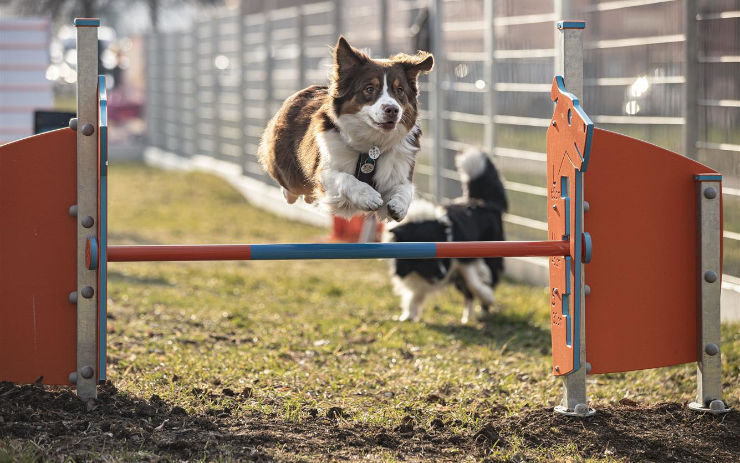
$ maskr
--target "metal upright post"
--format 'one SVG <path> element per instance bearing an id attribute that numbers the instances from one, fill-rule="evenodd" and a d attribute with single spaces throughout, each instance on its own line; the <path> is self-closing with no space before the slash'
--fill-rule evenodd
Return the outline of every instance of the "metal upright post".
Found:
<path id="1" fill-rule="evenodd" d="M 495 65 L 495 11 L 494 0 L 484 0 L 484 18 L 485 22 L 484 39 L 484 49 L 486 57 L 484 72 L 484 81 L 486 84 L 486 101 L 484 107 L 487 122 L 484 135 L 484 146 L 490 155 L 494 155 L 495 143 L 495 125 L 494 118 L 496 114 Z"/>
<path id="2" fill-rule="evenodd" d="M 333 0 L 334 9 L 333 7 L 334 14 L 333 17 L 333 26 L 335 39 L 338 39 L 339 35 L 341 35 L 344 29 L 343 19 L 343 15 L 342 0 Z"/>
<path id="3" fill-rule="evenodd" d="M 245 2 L 240 2 L 238 12 L 238 50 L 239 56 L 238 60 L 239 78 L 238 84 L 239 98 L 239 122 L 240 165 L 243 176 L 246 174 L 246 169 L 247 159 L 249 154 L 246 149 L 247 139 L 246 129 L 247 125 L 247 120 L 245 112 L 247 104 L 246 91 L 246 75 L 247 75 L 245 54 L 246 52 L 245 41 L 246 25 L 245 27 L 247 6 Z"/>
<path id="4" fill-rule="evenodd" d="M 441 24 L 443 11 L 442 0 L 431 0 L 430 30 L 431 34 L 431 45 L 435 60 L 436 70 L 430 74 L 429 87 L 429 119 L 433 142 L 433 148 L 431 161 L 433 174 L 431 187 L 433 195 L 438 202 L 442 200 L 441 181 L 442 158 L 443 148 L 443 110 L 442 85 L 444 78 L 443 40 Z"/>
<path id="5" fill-rule="evenodd" d="M 684 81 L 682 99 L 682 114 L 684 119 L 683 130 L 683 151 L 685 156 L 697 160 L 698 120 L 698 97 L 697 93 L 698 85 L 697 32 L 696 34 L 697 22 L 696 17 L 698 12 L 696 0 L 684 0 L 683 5 L 684 34 L 685 38 L 684 45 Z"/>
<path id="6" fill-rule="evenodd" d="M 86 260 L 86 246 L 97 246 L 98 204 L 98 114 L 97 105 L 98 83 L 98 35 L 99 19 L 78 18 L 74 21 L 77 31 L 77 229 L 77 371 L 70 374 L 70 380 L 76 383 L 78 396 L 85 401 L 97 397 L 98 363 L 98 351 L 97 347 L 98 285 L 97 265 L 87 265 Z"/>
<path id="7" fill-rule="evenodd" d="M 266 122 L 273 116 L 273 65 L 271 40 L 272 32 L 272 23 L 271 19 L 272 1 L 265 1 L 263 9 L 263 19 L 264 17 L 263 32 L 264 64 L 265 76 L 265 95 L 264 118 Z"/>
<path id="8" fill-rule="evenodd" d="M 586 376 L 587 372 L 586 351 L 586 335 L 585 302 L 586 298 L 584 273 L 585 267 L 583 262 L 573 262 L 580 267 L 580 280 L 576 290 L 580 292 L 579 303 L 580 307 L 574 307 L 577 313 L 579 330 L 575 335 L 579 337 L 579 363 L 573 372 L 563 376 L 564 394 L 561 405 L 555 408 L 557 412 L 568 415 L 585 417 L 593 414 L 595 410 L 588 408 L 586 392 Z M 583 93 L 583 46 L 582 33 L 585 26 L 585 22 L 565 21 L 557 22 L 556 49 L 556 74 L 562 75 L 564 79 L 566 90 L 574 95 L 580 100 Z M 583 176 L 579 174 L 581 182 L 575 182 L 577 190 L 574 205 L 576 213 L 580 215 L 580 223 L 583 223 Z"/>
<path id="9" fill-rule="evenodd" d="M 697 214 L 697 396 L 696 401 L 688 405 L 691 409 L 716 414 L 729 412 L 721 397 L 720 306 L 721 284 L 721 242 L 722 238 L 721 219 L 721 175 L 697 175 L 696 179 Z"/>
<path id="10" fill-rule="evenodd" d="M 380 16 L 379 14 L 380 26 L 380 56 L 384 58 L 389 56 L 390 54 L 388 38 L 389 33 L 388 22 L 388 0 L 378 0 L 379 2 Z"/>
<path id="11" fill-rule="evenodd" d="M 298 42 L 297 43 L 299 55 L 298 56 L 298 88 L 301 89 L 307 87 L 306 70 L 307 63 L 304 43 L 306 38 L 305 33 L 305 22 L 304 5 L 300 5 L 296 7 L 297 15 Z"/>

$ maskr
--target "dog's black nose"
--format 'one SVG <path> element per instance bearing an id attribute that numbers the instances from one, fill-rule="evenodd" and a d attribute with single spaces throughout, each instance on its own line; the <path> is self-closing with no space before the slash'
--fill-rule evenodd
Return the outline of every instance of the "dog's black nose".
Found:
<path id="1" fill-rule="evenodd" d="M 399 107 L 395 105 L 390 104 L 385 104 L 381 106 L 386 118 L 391 119 L 395 119 L 398 115 L 399 111 Z"/>

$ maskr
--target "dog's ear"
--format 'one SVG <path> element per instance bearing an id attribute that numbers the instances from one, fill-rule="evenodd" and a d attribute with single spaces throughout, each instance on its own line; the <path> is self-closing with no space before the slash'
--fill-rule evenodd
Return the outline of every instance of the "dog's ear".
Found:
<path id="1" fill-rule="evenodd" d="M 415 55 L 399 54 L 395 55 L 390 58 L 391 61 L 401 64 L 407 76 L 408 82 L 414 82 L 417 80 L 419 73 L 429 73 L 433 69 L 434 61 L 433 55 L 424 51 L 418 51 Z"/>
<path id="2" fill-rule="evenodd" d="M 369 58 L 365 53 L 352 47 L 343 36 L 340 36 L 334 49 L 335 78 L 346 73 L 359 66 L 367 62 Z"/>

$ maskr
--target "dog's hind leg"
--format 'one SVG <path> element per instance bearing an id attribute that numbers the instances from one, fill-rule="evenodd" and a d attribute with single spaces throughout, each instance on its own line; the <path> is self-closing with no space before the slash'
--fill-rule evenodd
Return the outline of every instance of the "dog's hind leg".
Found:
<path id="1" fill-rule="evenodd" d="M 462 264 L 460 267 L 460 272 L 464 279 L 468 287 L 480 300 L 483 305 L 494 305 L 494 297 L 492 288 L 483 281 L 479 272 L 474 264 Z"/>
<path id="2" fill-rule="evenodd" d="M 300 195 L 296 195 L 292 193 L 284 187 L 281 187 L 281 190 L 282 194 L 286 200 L 289 204 L 294 204 Z"/>
<path id="3" fill-rule="evenodd" d="M 399 318 L 400 321 L 405 321 L 409 320 L 414 321 L 418 321 L 420 317 L 420 314 L 425 295 L 419 292 L 415 292 L 407 288 L 406 287 L 401 297 L 402 314 Z"/>
<path id="4" fill-rule="evenodd" d="M 474 303 L 474 299 L 465 296 L 464 302 L 464 306 L 463 313 L 461 319 L 461 324 L 467 324 L 470 320 L 474 313 L 474 309 L 475 307 Z"/>

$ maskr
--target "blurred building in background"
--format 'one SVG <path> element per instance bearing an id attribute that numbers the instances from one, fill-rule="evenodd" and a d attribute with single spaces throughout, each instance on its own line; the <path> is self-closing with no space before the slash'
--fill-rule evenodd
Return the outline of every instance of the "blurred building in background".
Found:
<path id="1" fill-rule="evenodd" d="M 49 51 L 51 38 L 49 17 L 6 17 L 0 16 L 0 145 L 34 134 L 34 114 L 36 110 L 51 110 L 54 106 L 53 84 L 44 77 L 50 62 Z"/>

